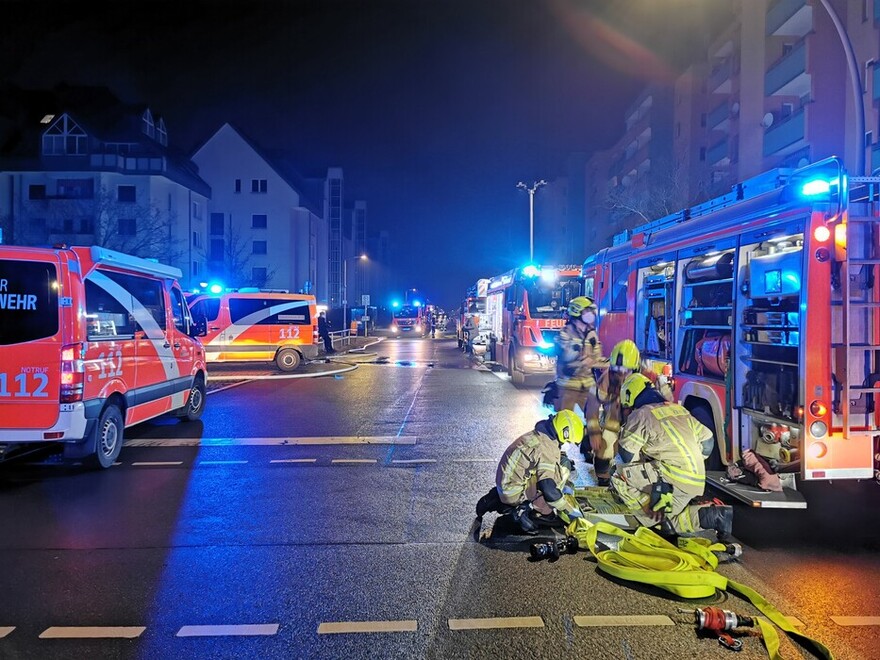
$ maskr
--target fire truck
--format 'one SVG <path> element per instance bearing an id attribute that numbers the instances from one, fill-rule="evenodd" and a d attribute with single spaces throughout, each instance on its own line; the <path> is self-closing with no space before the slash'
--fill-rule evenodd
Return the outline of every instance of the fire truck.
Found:
<path id="1" fill-rule="evenodd" d="M 582 267 L 585 294 L 596 299 L 600 310 L 600 337 L 607 347 L 624 338 L 632 338 L 655 369 L 672 368 L 676 398 L 715 433 L 717 447 L 706 468 L 711 484 L 757 508 L 806 508 L 806 501 L 796 489 L 797 480 L 868 479 L 877 476 L 875 459 L 880 425 L 880 177 L 848 177 L 840 161 L 834 157 L 797 170 L 777 169 L 738 184 L 727 194 L 615 236 L 613 245 L 587 258 Z M 728 481 L 722 470 L 749 448 L 769 460 L 783 479 L 783 493 L 769 493 Z"/>
<path id="2" fill-rule="evenodd" d="M 427 321 L 423 307 L 418 303 L 411 305 L 406 305 L 393 311 L 393 318 L 390 328 L 393 336 L 398 337 L 405 333 L 410 332 L 420 337 L 424 337 Z"/>
<path id="3" fill-rule="evenodd" d="M 515 385 L 524 383 L 527 375 L 540 374 L 553 375 L 555 371 L 555 340 L 565 321 L 563 316 L 570 300 L 579 295 L 581 267 L 572 265 L 558 266 L 538 266 L 530 264 L 492 278 L 488 285 L 486 306 L 489 329 L 488 359 L 503 364 Z"/>
<path id="4" fill-rule="evenodd" d="M 486 312 L 486 300 L 488 291 L 489 279 L 479 279 L 476 284 L 468 289 L 464 300 L 461 305 L 456 323 L 456 331 L 459 348 L 465 350 L 474 346 L 481 346 L 485 348 L 487 343 L 490 329 Z"/>

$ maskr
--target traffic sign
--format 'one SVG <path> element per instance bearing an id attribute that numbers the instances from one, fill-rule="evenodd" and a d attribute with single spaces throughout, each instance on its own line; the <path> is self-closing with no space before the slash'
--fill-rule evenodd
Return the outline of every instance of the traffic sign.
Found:
<path id="1" fill-rule="evenodd" d="M 364 294 L 360 297 L 362 298 L 361 303 L 361 305 L 366 306 L 370 305 L 370 295 L 368 294 Z"/>

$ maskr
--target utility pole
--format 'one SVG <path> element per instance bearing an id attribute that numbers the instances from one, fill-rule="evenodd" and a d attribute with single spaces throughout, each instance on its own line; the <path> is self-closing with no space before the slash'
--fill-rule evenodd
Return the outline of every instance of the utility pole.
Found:
<path id="1" fill-rule="evenodd" d="M 530 223 L 530 262 L 534 261 L 534 197 L 537 190 L 542 186 L 547 185 L 546 181 L 542 179 L 533 183 L 532 187 L 528 187 L 523 181 L 518 182 L 517 187 L 527 191 L 529 195 Z"/>

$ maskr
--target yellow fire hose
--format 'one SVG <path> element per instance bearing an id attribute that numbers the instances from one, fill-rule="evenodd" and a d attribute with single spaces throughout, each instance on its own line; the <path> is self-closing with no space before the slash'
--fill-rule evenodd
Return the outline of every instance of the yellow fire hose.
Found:
<path id="1" fill-rule="evenodd" d="M 600 570 L 619 579 L 652 585 L 687 599 L 707 598 L 714 595 L 716 589 L 732 591 L 746 598 L 775 625 L 808 645 L 822 658 L 833 660 L 832 652 L 821 643 L 800 632 L 771 604 L 753 589 L 729 579 L 715 572 L 719 561 L 714 551 L 724 551 L 724 545 L 699 538 L 679 538 L 677 547 L 650 529 L 641 527 L 632 534 L 606 522 L 592 523 L 577 517 L 566 529 L 567 534 L 576 538 L 581 547 L 588 547 L 598 562 Z M 769 657 L 773 660 L 782 660 L 779 650 L 780 641 L 775 628 L 761 616 L 757 619 Z M 599 533 L 620 538 L 616 549 L 597 549 Z"/>

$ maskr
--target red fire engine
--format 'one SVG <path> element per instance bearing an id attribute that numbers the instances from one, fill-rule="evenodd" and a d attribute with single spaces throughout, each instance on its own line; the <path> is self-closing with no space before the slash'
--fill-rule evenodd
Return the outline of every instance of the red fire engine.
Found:
<path id="1" fill-rule="evenodd" d="M 531 265 L 509 271 L 490 280 L 486 305 L 490 331 L 487 356 L 505 366 L 514 383 L 521 384 L 529 374 L 555 374 L 554 340 L 565 321 L 563 315 L 571 299 L 580 293 L 580 266 L 539 266 Z"/>
<path id="2" fill-rule="evenodd" d="M 875 476 L 875 448 L 880 429 L 880 183 L 879 177 L 848 177 L 838 159 L 830 159 L 796 170 L 775 170 L 735 186 L 731 193 L 655 221 L 615 237 L 614 245 L 588 258 L 583 266 L 585 294 L 596 299 L 600 308 L 600 337 L 607 347 L 624 338 L 632 338 L 657 370 L 671 364 L 677 399 L 716 432 L 717 450 L 708 464 L 710 482 L 756 507 L 805 508 L 805 500 L 794 488 L 796 476 L 803 480 L 868 479 Z M 783 493 L 767 493 L 728 482 L 720 470 L 750 448 L 775 463 L 787 487 Z"/>

